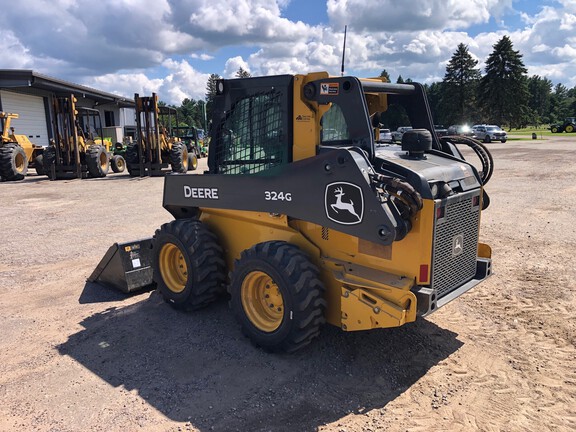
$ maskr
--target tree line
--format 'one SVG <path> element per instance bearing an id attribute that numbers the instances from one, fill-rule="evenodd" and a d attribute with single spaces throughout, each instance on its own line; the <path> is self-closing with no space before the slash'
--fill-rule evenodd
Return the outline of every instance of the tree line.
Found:
<path id="1" fill-rule="evenodd" d="M 528 76 L 521 54 L 513 46 L 512 42 L 508 36 L 503 36 L 494 46 L 485 63 L 485 75 L 481 74 L 477 61 L 470 54 L 466 45 L 460 43 L 447 65 L 444 80 L 426 86 L 427 94 L 436 123 L 449 124 L 469 124 L 488 123 L 513 128 L 521 128 L 529 126 L 539 127 L 545 124 L 563 122 L 564 118 L 576 115 L 576 87 L 569 89 L 562 84 L 554 85 L 548 78 L 537 75 Z"/>
<path id="2" fill-rule="evenodd" d="M 465 44 L 459 44 L 447 65 L 443 81 L 425 85 L 435 124 L 494 124 L 509 128 L 538 127 L 542 125 L 563 122 L 564 118 L 576 116 L 576 87 L 570 89 L 562 84 L 553 85 L 550 79 L 538 75 L 528 76 L 521 53 L 514 49 L 511 39 L 504 35 L 493 47 L 493 51 L 486 60 L 484 76 L 478 66 L 479 61 L 473 58 Z M 207 128 L 209 120 L 217 82 L 222 77 L 217 74 L 211 74 L 207 82 L 205 101 L 185 98 L 180 107 L 175 107 L 178 112 L 180 125 Z M 400 126 L 409 125 L 406 114 L 397 107 L 391 106 L 384 117 L 385 126 L 394 129 Z M 240 67 L 236 73 L 237 78 L 251 77 L 250 73 Z M 396 83 L 408 83 L 413 81 L 399 76 Z M 379 76 L 391 81 L 388 72 L 384 69 Z"/>

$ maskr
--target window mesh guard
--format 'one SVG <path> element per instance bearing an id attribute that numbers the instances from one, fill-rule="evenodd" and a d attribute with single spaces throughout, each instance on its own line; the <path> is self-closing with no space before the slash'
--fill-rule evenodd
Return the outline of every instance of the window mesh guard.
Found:
<path id="1" fill-rule="evenodd" d="M 220 132 L 216 138 L 222 141 L 213 146 L 218 151 L 216 155 L 217 167 L 218 172 L 222 174 L 254 174 L 288 162 L 287 157 L 286 141 L 282 118 L 288 114 L 282 110 L 281 92 L 269 92 L 254 95 L 241 99 L 234 104 L 220 128 Z"/>

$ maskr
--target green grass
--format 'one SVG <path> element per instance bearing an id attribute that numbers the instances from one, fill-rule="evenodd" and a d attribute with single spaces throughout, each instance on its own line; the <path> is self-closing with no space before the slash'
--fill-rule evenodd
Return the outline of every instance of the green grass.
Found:
<path id="1" fill-rule="evenodd" d="M 524 135 L 531 136 L 533 132 L 539 136 L 537 137 L 544 136 L 556 136 L 561 134 L 554 134 L 546 127 L 534 128 L 536 127 L 528 127 L 530 128 L 514 129 L 510 130 L 506 129 L 507 133 L 513 135 Z"/>

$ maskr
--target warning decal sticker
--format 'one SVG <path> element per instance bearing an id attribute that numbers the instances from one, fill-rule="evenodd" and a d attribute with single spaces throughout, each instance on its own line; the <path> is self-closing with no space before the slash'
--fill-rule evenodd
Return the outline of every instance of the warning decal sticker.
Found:
<path id="1" fill-rule="evenodd" d="M 338 95 L 339 93 L 339 83 L 321 83 L 320 86 L 320 95 Z"/>

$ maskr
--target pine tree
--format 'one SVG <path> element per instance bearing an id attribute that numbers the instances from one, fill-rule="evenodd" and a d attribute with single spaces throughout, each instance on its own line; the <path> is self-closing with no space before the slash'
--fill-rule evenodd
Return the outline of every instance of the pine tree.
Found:
<path id="1" fill-rule="evenodd" d="M 445 76 L 443 80 L 442 95 L 440 105 L 442 113 L 443 112 L 448 123 L 466 123 L 473 120 L 473 116 L 477 110 L 475 97 L 479 80 L 481 76 L 480 70 L 476 68 L 478 61 L 471 56 L 466 45 L 460 43 L 450 60 L 446 68 Z"/>
<path id="2" fill-rule="evenodd" d="M 528 86 L 529 96 L 528 105 L 535 115 L 533 123 L 537 125 L 550 122 L 550 118 L 549 114 L 550 110 L 550 105 L 552 86 L 552 82 L 545 77 L 542 78 L 536 74 L 528 79 Z"/>
<path id="3" fill-rule="evenodd" d="M 451 111 L 446 111 L 442 105 L 442 101 L 444 93 L 445 84 L 442 82 L 436 82 L 429 85 L 424 86 L 427 96 L 431 111 L 432 111 L 433 119 L 434 124 L 443 124 L 450 123 L 452 116 Z"/>
<path id="4" fill-rule="evenodd" d="M 522 55 L 517 51 L 513 49 L 513 44 L 508 36 L 504 36 L 493 47 L 494 49 L 486 61 L 486 75 L 481 78 L 479 86 L 479 103 L 487 110 L 484 114 L 487 121 L 500 125 L 506 124 L 510 127 L 517 127 L 526 123 L 529 112 L 528 101 L 528 88 L 527 71 L 522 60 Z"/>
<path id="5" fill-rule="evenodd" d="M 237 78 L 246 78 L 251 77 L 251 74 L 240 66 L 235 76 Z"/>
<path id="6" fill-rule="evenodd" d="M 213 100 L 217 92 L 217 81 L 223 78 L 217 74 L 211 74 L 208 79 L 206 89 L 207 90 L 206 95 L 206 115 L 209 122 L 212 117 Z"/>
<path id="7" fill-rule="evenodd" d="M 390 76 L 386 69 L 383 69 L 379 76 L 387 79 L 387 82 L 391 82 Z"/>

